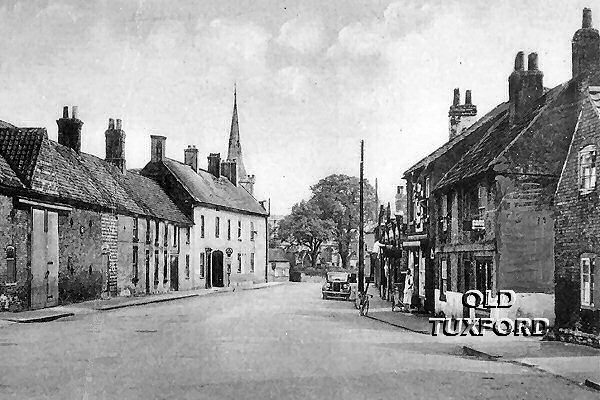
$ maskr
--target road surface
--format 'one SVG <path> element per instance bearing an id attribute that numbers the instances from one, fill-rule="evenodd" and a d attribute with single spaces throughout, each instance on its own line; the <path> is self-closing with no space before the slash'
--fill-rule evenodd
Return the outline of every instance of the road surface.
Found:
<path id="1" fill-rule="evenodd" d="M 350 302 L 321 300 L 320 284 L 298 283 L 257 290 L 241 291 L 76 316 L 41 324 L 14 324 L 0 328 L 0 398 L 37 399 L 398 399 L 597 399 L 597 393 L 556 377 L 514 364 L 473 359 L 456 355 L 456 346 L 425 335 L 409 332 L 359 316 Z"/>

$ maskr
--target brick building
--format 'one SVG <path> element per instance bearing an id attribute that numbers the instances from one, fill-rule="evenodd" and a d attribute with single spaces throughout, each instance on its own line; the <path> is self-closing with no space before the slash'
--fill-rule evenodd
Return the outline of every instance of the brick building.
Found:
<path id="1" fill-rule="evenodd" d="M 526 70 L 523 52 L 517 53 L 514 69 L 508 80 L 508 100 L 500 117 L 440 180 L 433 189 L 433 212 L 431 220 L 434 224 L 435 236 L 435 257 L 433 266 L 435 311 L 455 316 L 471 315 L 499 317 L 546 317 L 554 322 L 555 221 L 561 221 L 561 209 L 555 209 L 555 192 L 573 135 L 586 101 L 587 75 L 582 72 L 594 63 L 589 47 L 573 44 L 574 71 L 572 79 L 551 89 L 545 90 L 536 52 L 529 54 Z M 488 309 L 464 310 L 461 301 L 462 293 L 469 289 L 488 290 L 510 289 L 517 292 L 516 304 L 508 309 Z M 592 16 L 589 10 L 584 10 L 584 22 Z M 582 58 L 586 65 L 575 66 Z"/>
<path id="2" fill-rule="evenodd" d="M 581 105 L 575 128 L 570 131 L 572 138 L 556 191 L 555 250 L 555 263 L 556 327 L 578 328 L 589 333 L 600 334 L 600 276 L 596 262 L 600 249 L 600 231 L 598 217 L 600 209 L 596 173 L 596 156 L 600 142 L 600 34 L 591 25 L 591 11 L 584 11 L 583 27 L 575 33 L 572 43 L 573 55 L 573 75 L 580 77 L 581 84 L 579 91 L 581 98 Z"/>
<path id="3" fill-rule="evenodd" d="M 0 265 L 1 290 L 8 292 L 21 290 L 27 293 L 26 307 L 41 308 L 58 304 L 60 294 L 64 300 L 80 300 L 84 297 L 94 297 L 102 292 L 112 295 L 137 291 L 153 292 L 173 289 L 177 290 L 187 274 L 179 270 L 175 259 L 189 253 L 189 243 L 180 241 L 179 231 L 188 232 L 192 223 L 175 205 L 161 188 L 152 180 L 125 169 L 124 146 L 125 134 L 121 127 L 121 120 L 110 120 L 106 136 L 106 161 L 81 151 L 81 130 L 83 122 L 78 119 L 75 106 L 70 116 L 66 106 L 58 122 L 58 142 L 50 140 L 44 128 L 18 128 L 5 123 L 0 129 L 0 224 L 0 246 L 4 251 L 5 259 Z M 155 266 L 162 269 L 161 280 L 151 279 L 148 258 L 158 251 L 162 255 Z M 152 229 L 165 241 L 144 241 L 148 229 Z"/>

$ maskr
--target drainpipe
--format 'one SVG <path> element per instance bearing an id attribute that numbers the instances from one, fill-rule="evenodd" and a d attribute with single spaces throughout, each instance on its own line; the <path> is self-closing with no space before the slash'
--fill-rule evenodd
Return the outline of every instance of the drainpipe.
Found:
<path id="1" fill-rule="evenodd" d="M 268 216 L 270 216 L 270 197 L 268 200 L 268 213 L 266 217 L 265 215 L 265 228 L 266 226 L 265 233 L 265 283 L 268 283 L 268 278 L 269 262 L 268 258 L 269 242 L 269 233 Z"/>

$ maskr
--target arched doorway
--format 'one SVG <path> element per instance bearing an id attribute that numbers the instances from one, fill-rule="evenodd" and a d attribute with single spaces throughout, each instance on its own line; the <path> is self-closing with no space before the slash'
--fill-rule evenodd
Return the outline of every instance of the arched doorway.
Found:
<path id="1" fill-rule="evenodd" d="M 223 253 L 217 250 L 212 252 L 211 261 L 211 281 L 213 287 L 224 287 L 223 270 Z"/>

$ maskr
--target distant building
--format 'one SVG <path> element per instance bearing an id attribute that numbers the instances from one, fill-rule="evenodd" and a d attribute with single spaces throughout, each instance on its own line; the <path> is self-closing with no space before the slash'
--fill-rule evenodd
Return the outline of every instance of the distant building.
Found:
<path id="1" fill-rule="evenodd" d="M 278 248 L 270 248 L 268 255 L 269 270 L 268 274 L 269 276 L 268 281 L 289 281 L 290 262 L 286 255 L 285 250 Z"/>

